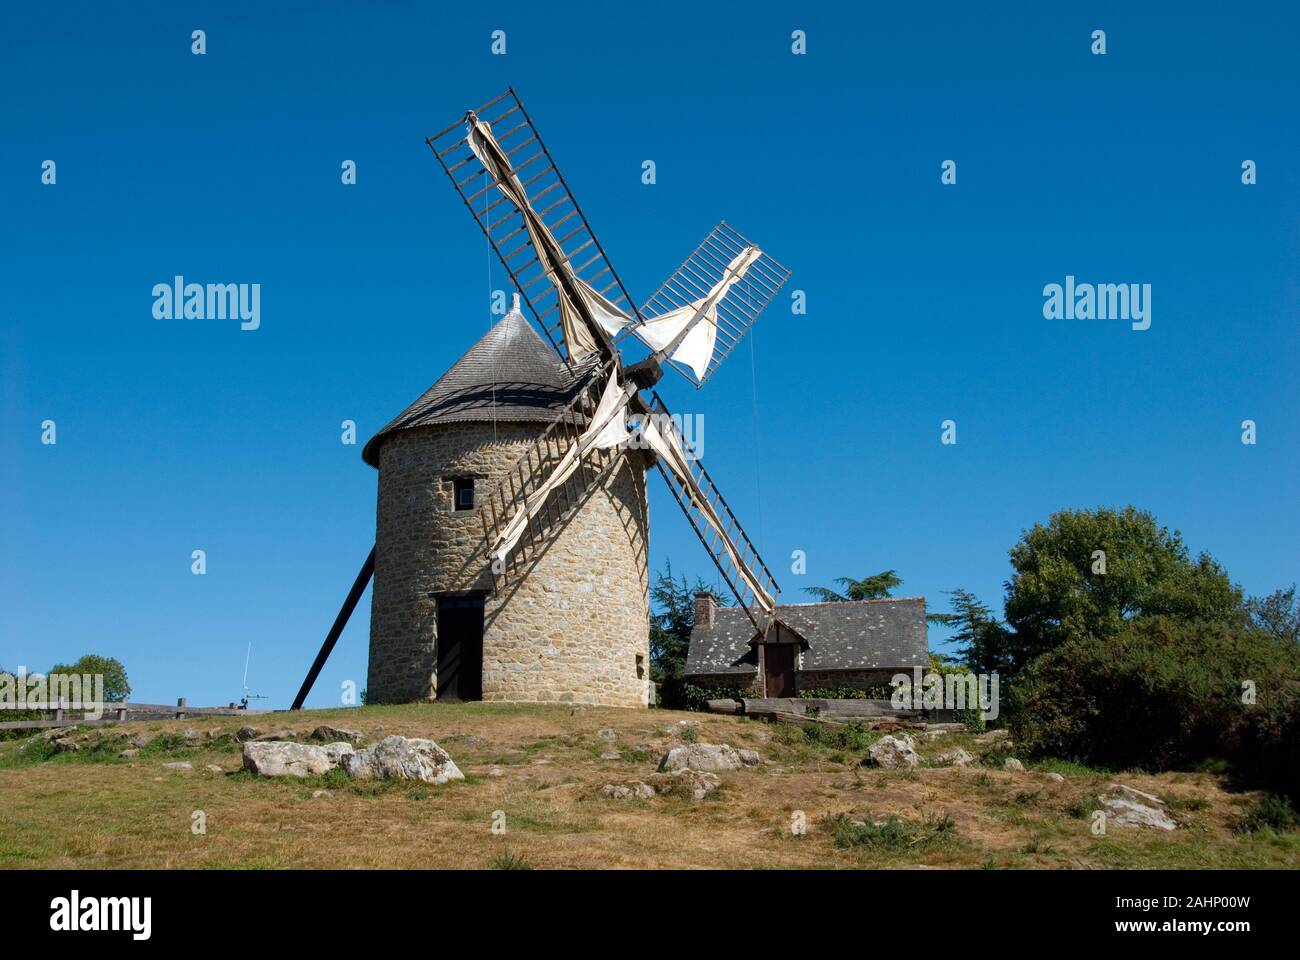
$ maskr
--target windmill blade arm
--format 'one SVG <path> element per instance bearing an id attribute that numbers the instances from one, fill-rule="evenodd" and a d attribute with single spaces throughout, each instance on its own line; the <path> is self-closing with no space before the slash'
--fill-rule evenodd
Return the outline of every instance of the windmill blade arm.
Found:
<path id="1" fill-rule="evenodd" d="M 527 306 L 560 355 L 570 360 L 598 351 L 605 360 L 617 356 L 610 337 L 622 327 L 639 319 L 636 308 L 512 87 L 508 91 L 426 141 L 489 242 Z"/>
<path id="2" fill-rule="evenodd" d="M 651 411 L 642 424 L 642 437 L 659 456 L 657 464 L 677 502 L 736 598 L 759 632 L 765 633 L 773 618 L 780 588 L 725 499 L 699 459 L 691 456 L 671 425 L 671 417 L 658 395 L 654 393 Z"/>
<path id="3" fill-rule="evenodd" d="M 639 310 L 645 321 L 627 329 L 650 346 L 659 360 L 665 360 L 699 387 L 709 378 L 770 303 L 791 273 L 724 221 L 714 229 Z"/>

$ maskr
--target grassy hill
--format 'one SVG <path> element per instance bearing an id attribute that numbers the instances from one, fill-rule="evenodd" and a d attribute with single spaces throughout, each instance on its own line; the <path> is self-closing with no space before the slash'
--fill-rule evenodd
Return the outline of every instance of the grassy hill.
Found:
<path id="1" fill-rule="evenodd" d="M 860 765 L 869 735 L 769 725 L 743 718 L 655 711 L 486 704 L 435 704 L 168 721 L 86 730 L 78 752 L 51 753 L 45 740 L 0 742 L 0 867 L 484 868 L 513 866 L 602 868 L 1107 867 L 1263 868 L 1300 866 L 1300 832 L 1233 832 L 1257 795 L 1229 792 L 1217 773 L 1108 773 L 1055 762 L 1007 772 L 994 752 L 984 765 L 888 771 Z M 236 730 L 245 723 L 306 734 L 323 722 L 360 731 L 373 740 L 391 734 L 433 738 L 453 756 L 467 780 L 436 787 L 417 783 L 351 781 L 333 774 L 315 780 L 263 779 L 242 771 Z M 627 800 L 605 799 L 600 788 L 650 776 L 665 750 L 682 739 L 683 721 L 698 725 L 698 740 L 757 750 L 763 761 L 756 767 L 721 773 L 722 786 L 702 800 L 673 795 Z M 1173 832 L 1112 826 L 1104 837 L 1089 830 L 1095 795 L 1114 780 L 1165 798 L 1181 827 Z M 958 745 L 977 754 L 991 750 L 965 733 L 917 742 L 924 759 Z M 117 754 L 142 733 L 154 738 L 129 760 Z M 807 833 L 792 833 L 796 811 L 803 811 Z M 193 833 L 195 811 L 202 811 L 207 833 Z M 192 763 L 190 772 L 162 768 L 175 760 Z M 1045 777 L 1048 770 L 1065 774 L 1063 783 Z"/>

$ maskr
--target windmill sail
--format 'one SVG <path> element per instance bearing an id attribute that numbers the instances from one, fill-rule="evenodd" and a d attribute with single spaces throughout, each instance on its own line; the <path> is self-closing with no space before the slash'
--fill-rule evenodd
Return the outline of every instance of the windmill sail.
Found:
<path id="1" fill-rule="evenodd" d="M 733 258 L 723 271 L 723 275 L 704 296 L 688 304 L 648 320 L 631 329 L 636 336 L 657 352 L 665 352 L 673 360 L 686 365 L 694 372 L 697 381 L 702 381 L 713 356 L 717 335 L 719 303 L 762 254 L 758 247 L 749 245 Z"/>
<path id="2" fill-rule="evenodd" d="M 559 354 L 575 361 L 597 351 L 606 359 L 616 356 L 608 338 L 641 318 L 513 88 L 425 140 L 492 246 L 528 308 Z"/>
<path id="3" fill-rule="evenodd" d="M 498 569 L 503 569 L 507 559 L 532 520 L 543 510 L 550 495 L 573 475 L 582 460 L 591 449 L 608 450 L 624 443 L 631 437 L 626 428 L 627 406 L 630 395 L 620 383 L 615 369 L 610 374 L 590 423 L 576 441 L 570 444 L 545 479 L 526 498 L 495 539 L 490 548 L 490 555 Z"/>
<path id="4" fill-rule="evenodd" d="M 789 271 L 724 222 L 718 224 L 683 263 L 639 310 L 646 319 L 640 324 L 626 328 L 673 365 L 699 387 L 708 379 L 748 330 L 790 276 Z"/>

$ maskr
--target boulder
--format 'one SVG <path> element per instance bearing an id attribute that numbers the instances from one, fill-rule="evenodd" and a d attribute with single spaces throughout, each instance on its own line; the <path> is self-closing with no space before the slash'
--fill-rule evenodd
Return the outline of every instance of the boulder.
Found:
<path id="1" fill-rule="evenodd" d="M 904 734 L 899 736 L 885 735 L 873 743 L 868 750 L 870 760 L 872 764 L 887 769 L 917 766 L 920 759 L 915 750 L 914 742 L 910 736 Z"/>
<path id="2" fill-rule="evenodd" d="M 1099 796 L 1108 821 L 1121 826 L 1148 827 L 1170 831 L 1176 829 L 1177 823 L 1166 814 L 1164 801 L 1154 796 L 1125 785 L 1113 783 L 1107 786 L 1108 793 Z"/>
<path id="3" fill-rule="evenodd" d="M 987 732 L 976 737 L 976 742 L 983 744 L 994 744 L 1006 739 L 1010 736 L 1009 731 L 1005 729 L 995 729 Z"/>
<path id="4" fill-rule="evenodd" d="M 1018 771 L 1024 771 L 1024 767 L 1021 761 L 1012 757 L 1007 757 L 1003 763 L 1003 768 L 1007 770 Z"/>
<path id="5" fill-rule="evenodd" d="M 1064 782 L 1066 778 L 1062 774 L 1055 772 L 1048 772 L 1044 774 L 1046 779 L 1053 782 Z"/>
<path id="6" fill-rule="evenodd" d="M 954 748 L 940 754 L 936 757 L 936 761 L 941 765 L 948 766 L 965 767 L 975 762 L 975 758 L 968 752 L 960 748 Z"/>
<path id="7" fill-rule="evenodd" d="M 80 750 L 80 744 L 70 737 L 60 737 L 52 740 L 51 742 L 56 751 L 60 753 L 65 752 L 76 752 Z"/>
<path id="8" fill-rule="evenodd" d="M 727 744 L 718 745 L 705 743 L 688 743 L 673 747 L 663 756 L 658 768 L 659 772 L 676 772 L 684 770 L 711 772 L 722 770 L 732 770 L 740 768 L 744 763 L 739 753 Z"/>
<path id="9" fill-rule="evenodd" d="M 246 741 L 256 739 L 261 733 L 261 729 L 251 726 L 246 725 L 239 728 L 236 734 L 236 738 L 240 741 Z"/>
<path id="10" fill-rule="evenodd" d="M 605 750 L 600 755 L 600 760 L 613 761 L 621 759 L 621 754 L 616 750 Z"/>
<path id="11" fill-rule="evenodd" d="M 128 748 L 119 752 L 118 757 L 124 759 L 133 759 L 139 755 L 139 748 Z"/>
<path id="12" fill-rule="evenodd" d="M 635 780 L 622 785 L 607 784 L 599 791 L 602 797 L 621 800 L 630 799 L 649 799 L 655 796 L 655 789 L 644 782 Z"/>
<path id="13" fill-rule="evenodd" d="M 221 766 L 214 764 L 207 764 L 204 768 L 208 771 L 215 774 L 221 774 L 225 772 Z"/>
<path id="14" fill-rule="evenodd" d="M 192 770 L 192 764 L 186 761 L 181 761 L 177 762 L 168 762 L 161 765 L 162 769 L 170 771 L 176 771 L 183 772 Z"/>
<path id="15" fill-rule="evenodd" d="M 130 738 L 129 742 L 131 747 L 136 748 L 143 748 L 153 741 L 159 735 L 154 732 L 141 732 Z"/>
<path id="16" fill-rule="evenodd" d="M 327 743 L 345 742 L 354 743 L 360 742 L 364 737 L 360 732 L 328 725 L 320 725 L 313 730 L 309 739 Z"/>
<path id="17" fill-rule="evenodd" d="M 686 769 L 670 773 L 657 773 L 651 777 L 655 788 L 659 794 L 669 794 L 677 792 L 687 793 L 693 801 L 699 801 L 720 786 L 720 780 L 716 774 L 711 772 Z"/>
<path id="18" fill-rule="evenodd" d="M 604 740 L 613 741 L 618 739 L 618 732 L 611 728 L 603 728 L 596 733 L 598 737 Z"/>
<path id="19" fill-rule="evenodd" d="M 740 759 L 745 766 L 758 766 L 761 762 L 761 757 L 756 751 L 745 749 L 740 749 L 737 752 Z"/>
<path id="20" fill-rule="evenodd" d="M 342 742 L 323 745 L 308 745 L 289 742 L 253 740 L 243 743 L 243 766 L 259 776 L 292 776 L 302 778 L 321 775 L 340 766 L 343 760 L 353 753 L 352 745 Z"/>
<path id="21" fill-rule="evenodd" d="M 351 776 L 358 779 L 391 779 L 418 780 L 437 785 L 453 780 L 463 780 L 464 776 L 448 754 L 432 740 L 389 735 L 374 746 L 345 755 L 342 762 L 343 769 Z"/>

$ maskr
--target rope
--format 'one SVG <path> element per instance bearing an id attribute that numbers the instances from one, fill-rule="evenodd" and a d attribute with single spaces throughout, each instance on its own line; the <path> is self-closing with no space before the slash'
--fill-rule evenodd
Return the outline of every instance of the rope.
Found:
<path id="1" fill-rule="evenodd" d="M 755 454 L 755 484 L 757 501 L 758 537 L 760 545 L 764 544 L 761 476 L 762 464 L 757 393 L 756 368 L 755 361 L 755 333 L 752 327 L 749 333 L 751 362 L 751 391 Z"/>

